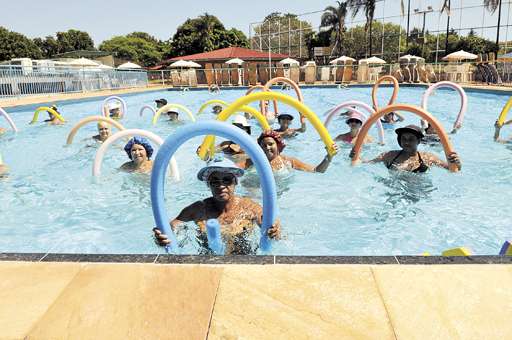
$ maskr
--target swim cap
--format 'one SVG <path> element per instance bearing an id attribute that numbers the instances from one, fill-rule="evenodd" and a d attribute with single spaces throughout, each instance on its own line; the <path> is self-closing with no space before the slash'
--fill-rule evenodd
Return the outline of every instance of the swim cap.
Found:
<path id="1" fill-rule="evenodd" d="M 216 158 L 208 162 L 206 166 L 199 170 L 197 174 L 197 178 L 201 181 L 206 181 L 213 172 L 217 172 L 230 173 L 237 177 L 241 177 L 244 173 L 244 170 L 239 167 L 232 161 L 226 158 L 226 159 L 220 157 L 216 157 Z"/>
<path id="2" fill-rule="evenodd" d="M 279 152 L 280 152 L 284 149 L 286 145 L 280 134 L 275 131 L 271 130 L 266 130 L 261 133 L 257 140 L 258 144 L 261 144 L 261 141 L 265 138 L 269 137 L 274 139 L 278 147 Z"/>
<path id="3" fill-rule="evenodd" d="M 152 155 L 154 150 L 153 149 L 148 139 L 144 138 L 145 137 L 133 136 L 135 137 L 131 138 L 125 146 L 124 149 L 128 156 L 130 160 L 132 160 L 131 151 L 132 145 L 137 144 L 143 146 L 146 151 L 149 160 Z"/>

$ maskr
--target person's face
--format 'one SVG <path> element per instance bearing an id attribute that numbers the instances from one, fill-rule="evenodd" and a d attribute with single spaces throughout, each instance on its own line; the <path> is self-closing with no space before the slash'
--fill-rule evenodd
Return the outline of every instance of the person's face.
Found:
<path id="1" fill-rule="evenodd" d="M 178 121 L 178 114 L 174 113 L 169 113 L 168 116 L 170 121 Z"/>
<path id="2" fill-rule="evenodd" d="M 278 121 L 280 125 L 281 129 L 288 129 L 291 122 L 291 120 L 283 118 L 279 119 Z"/>
<path id="3" fill-rule="evenodd" d="M 165 105 L 161 102 L 156 102 L 157 106 L 157 110 L 158 109 L 164 106 Z"/>
<path id="4" fill-rule="evenodd" d="M 414 134 L 409 132 L 405 132 L 400 135 L 400 140 L 402 149 L 407 152 L 416 152 L 419 144 L 419 140 L 417 136 Z"/>
<path id="5" fill-rule="evenodd" d="M 435 128 L 433 128 L 429 123 L 428 126 L 426 130 L 424 131 L 428 134 L 435 134 L 436 132 Z"/>
<path id="6" fill-rule="evenodd" d="M 98 127 L 97 125 L 99 135 L 101 140 L 103 141 L 107 139 L 111 134 L 111 132 L 110 128 L 107 124 L 103 123 L 98 123 Z"/>
<path id="7" fill-rule="evenodd" d="M 361 122 L 355 119 L 349 119 L 347 123 L 349 126 L 351 130 L 358 130 L 360 129 L 362 125 Z"/>
<path id="8" fill-rule="evenodd" d="M 269 161 L 273 159 L 279 155 L 278 146 L 274 138 L 270 137 L 266 137 L 261 140 L 260 146 L 263 150 Z"/>
<path id="9" fill-rule="evenodd" d="M 219 114 L 222 110 L 222 106 L 215 106 L 213 107 L 213 111 L 215 114 Z"/>
<path id="10" fill-rule="evenodd" d="M 208 179 L 208 185 L 210 188 L 213 198 L 218 201 L 225 202 L 229 201 L 234 195 L 236 184 L 236 178 L 233 174 L 222 172 L 213 172 Z"/>
<path id="11" fill-rule="evenodd" d="M 115 108 L 115 109 L 110 110 L 110 116 L 113 117 L 114 117 L 118 118 L 120 115 L 120 110 L 119 108 Z"/>
<path id="12" fill-rule="evenodd" d="M 134 144 L 131 149 L 131 154 L 133 162 L 137 164 L 140 164 L 147 160 L 147 154 L 145 148 L 141 145 L 137 144 Z"/>

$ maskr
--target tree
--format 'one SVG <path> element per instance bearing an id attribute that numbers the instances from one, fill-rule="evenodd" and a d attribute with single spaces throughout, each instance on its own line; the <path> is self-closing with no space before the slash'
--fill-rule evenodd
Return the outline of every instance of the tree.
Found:
<path id="1" fill-rule="evenodd" d="M 59 53 L 59 44 L 55 39 L 53 36 L 47 36 L 44 40 L 40 38 L 36 38 L 32 41 L 38 46 L 41 51 L 44 58 L 52 58 Z"/>
<path id="2" fill-rule="evenodd" d="M 368 32 L 369 27 L 369 37 L 370 35 L 369 44 L 369 55 L 372 56 L 372 30 L 373 20 L 375 12 L 376 6 L 376 0 L 347 0 L 347 5 L 352 8 L 352 14 L 354 18 L 362 9 L 365 13 L 366 21 L 365 28 L 365 32 Z"/>
<path id="3" fill-rule="evenodd" d="M 95 50 L 93 41 L 87 32 L 77 30 L 71 29 L 66 32 L 56 32 L 57 40 L 59 47 L 59 53 L 63 53 L 68 52 L 80 50 Z"/>
<path id="4" fill-rule="evenodd" d="M 342 36 L 345 30 L 345 19 L 347 12 L 347 3 L 343 2 L 337 1 L 338 7 L 329 6 L 325 8 L 325 12 L 322 14 L 321 21 L 321 27 L 329 27 L 329 30 L 334 33 L 334 44 L 333 53 L 336 53 L 341 50 Z"/>
<path id="5" fill-rule="evenodd" d="M 102 42 L 99 47 L 100 50 L 112 53 L 116 57 L 121 59 L 128 60 L 141 64 L 144 66 L 152 66 L 157 64 L 162 58 L 162 53 L 158 47 L 158 42 L 154 43 L 151 39 L 147 40 L 140 37 L 142 35 L 136 35 L 130 34 L 126 36 L 117 36 Z"/>
<path id="6" fill-rule="evenodd" d="M 172 39 L 170 56 L 179 56 L 210 51 L 224 47 L 235 46 L 248 47 L 248 40 L 242 32 L 234 29 L 227 30 L 217 17 L 206 13 L 196 18 L 192 19 L 188 19 L 181 25 L 178 28 Z"/>
<path id="7" fill-rule="evenodd" d="M 35 43 L 30 39 L 23 35 L 19 33 L 10 31 L 3 27 L 0 27 L 0 60 L 9 60 L 13 58 L 32 58 L 37 59 L 42 57 L 41 51 Z"/>
<path id="8" fill-rule="evenodd" d="M 252 39 L 252 46 L 259 46 L 263 51 L 268 49 L 270 39 L 270 48 L 273 52 L 290 54 L 292 56 L 299 56 L 307 55 L 310 50 L 306 50 L 308 47 L 308 40 L 314 36 L 311 24 L 306 21 L 301 21 L 295 14 L 289 13 L 283 14 L 279 12 L 273 12 L 265 17 L 262 23 L 254 26 L 253 29 L 255 35 Z M 329 46 L 329 40 L 325 46 Z"/>
<path id="9" fill-rule="evenodd" d="M 501 0 L 484 0 L 484 5 L 487 10 L 492 13 L 494 13 L 499 6 Z"/>

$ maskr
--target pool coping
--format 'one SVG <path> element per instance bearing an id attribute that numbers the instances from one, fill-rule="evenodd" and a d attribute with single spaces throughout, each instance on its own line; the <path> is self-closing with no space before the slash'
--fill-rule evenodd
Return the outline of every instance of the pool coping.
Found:
<path id="1" fill-rule="evenodd" d="M 51 262 L 85 262 L 108 263 L 143 263 L 166 264 L 252 264 L 256 265 L 291 264 L 309 264 L 313 265 L 326 264 L 350 264 L 373 265 L 427 265 L 466 264 L 470 265 L 479 264 L 512 264 L 512 256 L 487 255 L 446 257 L 442 256 L 404 256 L 400 255 L 394 256 L 295 256 L 273 255 L 247 255 L 225 256 L 201 255 L 142 254 L 90 254 L 68 253 L 6 253 L 0 253 L 0 261 Z"/>

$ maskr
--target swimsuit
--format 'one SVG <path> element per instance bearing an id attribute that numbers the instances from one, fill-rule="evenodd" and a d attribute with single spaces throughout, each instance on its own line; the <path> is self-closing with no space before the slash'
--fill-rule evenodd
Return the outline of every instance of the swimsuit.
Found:
<path id="1" fill-rule="evenodd" d="M 422 173 L 426 172 L 429 168 L 423 161 L 419 152 L 417 152 L 420 164 L 417 168 L 411 171 L 411 172 L 416 173 Z M 402 149 L 395 157 L 387 167 L 389 170 L 393 165 L 393 164 L 401 155 L 403 151 Z"/>

